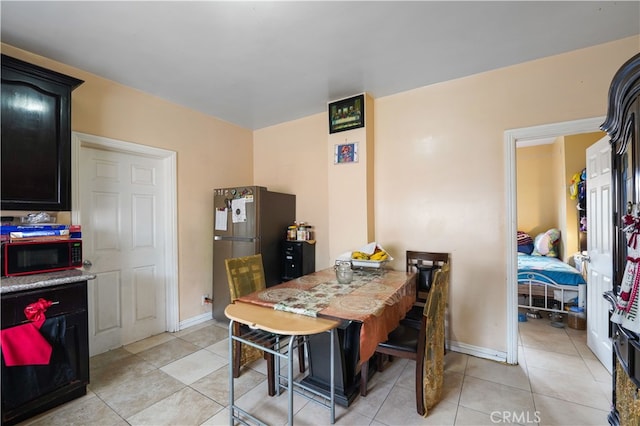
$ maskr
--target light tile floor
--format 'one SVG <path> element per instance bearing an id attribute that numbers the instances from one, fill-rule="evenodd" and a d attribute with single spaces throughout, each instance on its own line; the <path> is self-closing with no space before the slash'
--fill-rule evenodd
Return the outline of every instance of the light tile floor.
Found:
<path id="1" fill-rule="evenodd" d="M 442 401 L 423 418 L 415 412 L 414 377 L 415 362 L 397 359 L 387 370 L 371 378 L 368 397 L 359 397 L 348 409 L 336 407 L 336 423 L 346 425 L 492 425 L 497 424 L 582 425 L 605 425 L 610 403 L 611 377 L 587 347 L 585 331 L 550 326 L 549 319 L 542 318 L 519 323 L 519 365 L 511 366 L 450 351 L 445 357 L 445 381 Z M 91 382 L 87 395 L 25 422 L 30 425 L 228 425 L 228 352 L 227 329 L 225 325 L 210 321 L 176 333 L 166 333 L 93 357 L 90 362 Z M 238 404 L 273 425 L 284 425 L 286 420 L 287 396 L 267 398 L 265 363 L 261 359 L 243 371 L 235 386 Z M 295 424 L 306 425 L 329 425 L 328 410 L 295 395 Z"/>

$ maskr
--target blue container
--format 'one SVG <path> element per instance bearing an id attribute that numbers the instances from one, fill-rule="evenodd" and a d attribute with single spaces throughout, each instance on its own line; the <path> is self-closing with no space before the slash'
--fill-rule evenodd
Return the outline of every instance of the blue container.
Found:
<path id="1" fill-rule="evenodd" d="M 521 322 L 525 322 L 527 321 L 527 317 L 525 313 L 519 313 L 518 316 L 518 321 Z"/>

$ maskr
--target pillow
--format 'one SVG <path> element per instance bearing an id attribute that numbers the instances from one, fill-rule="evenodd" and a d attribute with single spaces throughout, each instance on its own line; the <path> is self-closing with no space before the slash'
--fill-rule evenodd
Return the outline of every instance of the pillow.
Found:
<path id="1" fill-rule="evenodd" d="M 518 253 L 531 254 L 534 248 L 534 244 L 533 240 L 530 235 L 522 231 L 517 231 L 517 240 L 518 250 L 517 248 Z"/>
<path id="2" fill-rule="evenodd" d="M 533 240 L 529 234 L 525 232 L 521 231 L 517 231 L 517 241 L 518 245 L 522 245 L 533 244 Z"/>
<path id="3" fill-rule="evenodd" d="M 531 255 L 534 249 L 534 245 L 532 242 L 531 244 L 527 244 L 521 245 L 519 244 L 517 249 L 518 253 L 527 254 Z"/>
<path id="4" fill-rule="evenodd" d="M 560 230 L 553 228 L 545 232 L 536 236 L 534 240 L 534 249 L 531 255 L 554 257 L 558 257 L 558 247 L 557 247 L 560 237 Z"/>
<path id="5" fill-rule="evenodd" d="M 546 256 L 549 252 L 549 236 L 545 233 L 541 233 L 536 236 L 534 240 L 534 246 L 533 255 L 542 256 Z"/>

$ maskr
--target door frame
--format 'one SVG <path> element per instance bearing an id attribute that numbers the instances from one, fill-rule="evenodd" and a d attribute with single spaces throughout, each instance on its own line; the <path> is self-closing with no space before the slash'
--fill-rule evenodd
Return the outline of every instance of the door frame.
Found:
<path id="1" fill-rule="evenodd" d="M 102 150 L 149 157 L 161 160 L 165 170 L 165 180 L 159 183 L 163 189 L 166 202 L 160 209 L 160 213 L 166 218 L 167 228 L 162 234 L 165 238 L 166 276 L 166 320 L 165 327 L 168 332 L 179 331 L 178 283 L 177 214 L 177 181 L 176 152 L 158 148 L 73 131 L 72 139 L 72 222 L 81 224 L 80 199 L 80 153 L 82 148 L 93 148 Z"/>
<path id="2" fill-rule="evenodd" d="M 517 290 L 516 286 L 517 278 L 517 200 L 516 145 L 518 141 L 528 141 L 538 139 L 601 131 L 600 126 L 605 120 L 605 116 L 592 118 L 506 130 L 504 136 L 505 175 L 506 191 L 505 215 L 506 219 L 505 239 L 506 259 L 506 279 L 507 293 L 506 320 L 507 364 L 518 364 L 518 323 Z"/>

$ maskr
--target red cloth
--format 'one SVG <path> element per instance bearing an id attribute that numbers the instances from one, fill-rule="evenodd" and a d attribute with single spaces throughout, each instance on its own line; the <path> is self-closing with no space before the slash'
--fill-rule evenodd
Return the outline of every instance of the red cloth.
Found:
<path id="1" fill-rule="evenodd" d="M 41 298 L 38 301 L 29 305 L 24 309 L 24 313 L 28 320 L 33 321 L 38 329 L 40 328 L 46 319 L 44 314 L 48 308 L 52 305 L 52 302 Z"/>
<path id="2" fill-rule="evenodd" d="M 27 306 L 24 311 L 26 318 L 33 322 L 6 329 L 0 331 L 0 344 L 5 361 L 7 366 L 43 365 L 49 364 L 52 352 L 52 348 L 48 341 L 42 336 L 39 330 L 46 319 L 44 313 L 48 307 L 52 305 L 51 301 L 40 298 L 38 301 Z"/>

